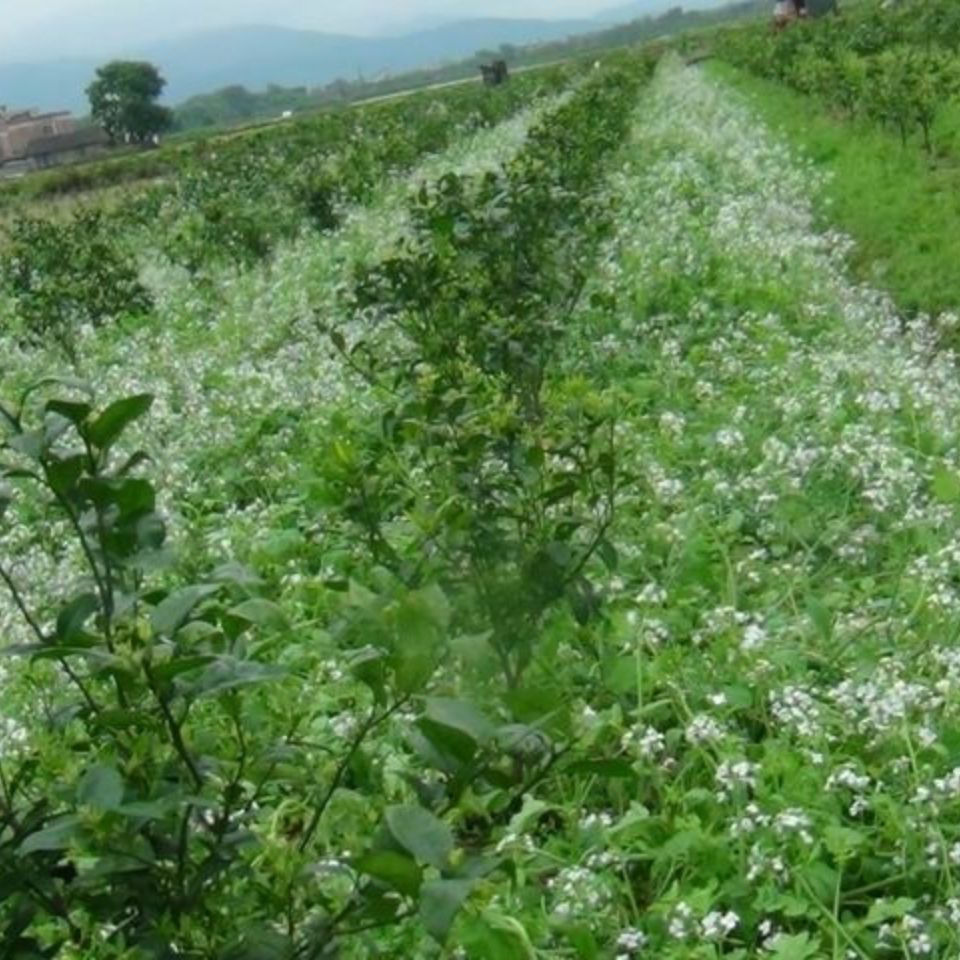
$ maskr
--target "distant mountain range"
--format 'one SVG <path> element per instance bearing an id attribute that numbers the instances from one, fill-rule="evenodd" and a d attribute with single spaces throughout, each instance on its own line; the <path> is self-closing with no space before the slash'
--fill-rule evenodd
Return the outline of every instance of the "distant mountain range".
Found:
<path id="1" fill-rule="evenodd" d="M 462 59 L 484 49 L 496 50 L 502 43 L 519 46 L 551 41 L 594 31 L 611 22 L 625 21 L 663 8 L 668 4 L 639 0 L 591 19 L 546 20 L 480 18 L 443 23 L 399 36 L 357 37 L 270 26 L 245 26 L 210 30 L 123 51 L 121 55 L 133 59 L 146 59 L 158 65 L 168 82 L 164 100 L 175 104 L 195 95 L 238 84 L 255 91 L 271 85 L 319 87 L 339 78 L 373 77 Z M 84 113 L 87 105 L 85 90 L 103 59 L 63 59 L 44 63 L 0 63 L 0 103 L 13 107 L 62 108 Z"/>

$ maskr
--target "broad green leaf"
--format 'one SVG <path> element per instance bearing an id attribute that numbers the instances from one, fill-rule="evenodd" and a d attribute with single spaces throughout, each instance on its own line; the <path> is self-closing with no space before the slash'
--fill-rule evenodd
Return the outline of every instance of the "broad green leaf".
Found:
<path id="1" fill-rule="evenodd" d="M 772 953 L 766 954 L 771 960 L 809 960 L 821 956 L 818 947 L 810 941 L 810 936 L 806 933 L 793 935 L 781 934 L 774 940 Z"/>
<path id="2" fill-rule="evenodd" d="M 454 842 L 452 832 L 448 826 L 424 808 L 416 806 L 394 806 L 387 809 L 385 817 L 388 828 L 395 841 L 419 861 L 441 869 L 446 868 L 454 848 Z"/>
<path id="3" fill-rule="evenodd" d="M 955 472 L 941 466 L 935 469 L 932 484 L 932 488 L 935 498 L 944 503 L 955 503 L 960 501 L 960 476 Z"/>
<path id="4" fill-rule="evenodd" d="M 215 695 L 235 688 L 272 681 L 287 675 L 287 671 L 279 666 L 247 660 L 240 660 L 230 657 L 219 657 L 192 682 L 184 685 L 184 689 L 190 696 L 199 697 Z"/>
<path id="5" fill-rule="evenodd" d="M 210 580 L 217 583 L 227 583 L 239 586 L 261 586 L 264 582 L 262 578 L 253 571 L 242 565 L 234 562 L 230 562 L 215 569 L 211 575 Z"/>
<path id="6" fill-rule="evenodd" d="M 217 658 L 213 654 L 178 657 L 159 664 L 153 668 L 154 677 L 160 682 L 168 682 L 181 675 L 193 672 L 207 666 Z"/>
<path id="7" fill-rule="evenodd" d="M 864 922 L 865 926 L 874 926 L 901 918 L 915 909 L 916 901 L 910 898 L 898 898 L 894 900 L 879 899 L 873 901 Z"/>
<path id="8" fill-rule="evenodd" d="M 417 720 L 416 727 L 442 759 L 442 767 L 447 768 L 458 769 L 469 762 L 475 757 L 478 747 L 476 740 L 454 728 L 434 722 L 424 716 Z"/>
<path id="9" fill-rule="evenodd" d="M 124 789 L 123 779 L 116 767 L 105 765 L 98 765 L 87 770 L 81 778 L 77 787 L 77 803 L 106 811 L 115 809 L 122 804 Z"/>
<path id="10" fill-rule="evenodd" d="M 814 598 L 809 598 L 807 605 L 807 611 L 815 627 L 823 640 L 829 641 L 831 637 L 833 628 L 833 618 L 828 608 Z"/>
<path id="11" fill-rule="evenodd" d="M 427 612 L 438 629 L 446 629 L 449 625 L 451 617 L 451 610 L 450 603 L 441 589 L 435 585 L 430 585 L 411 595 L 421 607 Z"/>
<path id="12" fill-rule="evenodd" d="M 462 924 L 462 944 L 471 960 L 536 960 L 537 954 L 526 931 L 518 919 L 491 915 L 480 917 L 467 917 Z"/>
<path id="13" fill-rule="evenodd" d="M 137 801 L 120 805 L 114 808 L 112 812 L 133 819 L 155 820 L 162 819 L 172 812 L 176 810 L 187 801 L 180 799 L 173 798 L 155 801 Z"/>
<path id="14" fill-rule="evenodd" d="M 260 598 L 251 598 L 228 610 L 229 615 L 257 626 L 266 627 L 284 627 L 287 623 L 286 616 L 278 605 L 268 600 Z"/>
<path id="15" fill-rule="evenodd" d="M 153 402 L 153 395 L 143 394 L 121 399 L 108 406 L 90 425 L 87 431 L 90 442 L 100 450 L 108 449 L 119 437 L 129 424 L 145 414 L 150 408 Z"/>
<path id="16" fill-rule="evenodd" d="M 381 881 L 406 896 L 415 897 L 419 891 L 423 880 L 422 868 L 410 857 L 392 850 L 374 850 L 354 861 L 353 865 L 357 871 Z"/>
<path id="17" fill-rule="evenodd" d="M 836 824 L 831 824 L 824 829 L 824 840 L 827 850 L 838 860 L 845 860 L 851 857 L 867 842 L 867 838 L 862 832 Z"/>
<path id="18" fill-rule="evenodd" d="M 596 960 L 599 956 L 599 947 L 594 936 L 588 927 L 584 925 L 579 925 L 569 928 L 566 932 L 566 937 L 576 951 L 576 955 L 583 960 Z"/>
<path id="19" fill-rule="evenodd" d="M 821 861 L 814 861 L 802 869 L 801 873 L 805 881 L 813 890 L 816 896 L 824 903 L 828 903 L 835 892 L 837 880 L 837 873 L 830 865 Z"/>
<path id="20" fill-rule="evenodd" d="M 220 584 L 200 584 L 184 588 L 169 595 L 154 609 L 151 620 L 154 631 L 160 634 L 171 636 L 183 625 L 200 602 L 220 590 Z"/>
<path id="21" fill-rule="evenodd" d="M 420 904 L 420 917 L 427 931 L 441 944 L 445 942 L 457 913 L 475 886 L 475 880 L 460 880 L 440 879 L 425 883 L 421 889 Z"/>
<path id="22" fill-rule="evenodd" d="M 432 612 L 412 596 L 397 611 L 397 644 L 392 656 L 397 688 L 400 692 L 409 694 L 419 692 L 435 670 L 438 660 L 438 649 L 439 633 Z"/>
<path id="23" fill-rule="evenodd" d="M 63 850 L 70 846 L 77 834 L 80 827 L 80 818 L 76 816 L 64 816 L 41 830 L 29 835 L 21 844 L 18 853 L 23 856 L 36 852 L 45 852 Z"/>
<path id="24" fill-rule="evenodd" d="M 348 660 L 350 670 L 358 680 L 370 689 L 378 703 L 384 703 L 386 699 L 385 685 L 387 673 L 387 655 L 385 651 L 373 646 L 367 646 L 355 652 Z"/>
<path id="25" fill-rule="evenodd" d="M 427 698 L 424 715 L 435 723 L 457 730 L 468 736 L 478 744 L 482 744 L 493 737 L 495 730 L 494 726 L 482 712 L 472 703 L 461 700 L 441 698 Z"/>
<path id="26" fill-rule="evenodd" d="M 617 759 L 597 759 L 576 761 L 565 768 L 565 772 L 576 775 L 598 777 L 604 779 L 636 779 L 636 773 L 628 761 Z"/>
<path id="27" fill-rule="evenodd" d="M 82 425 L 87 419 L 92 411 L 91 405 L 87 403 L 53 399 L 47 402 L 45 409 L 66 419 L 76 426 Z"/>
<path id="28" fill-rule="evenodd" d="M 53 490 L 62 496 L 69 496 L 73 491 L 83 473 L 84 465 L 84 457 L 79 454 L 64 458 L 49 464 L 46 473 L 48 482 Z"/>
<path id="29" fill-rule="evenodd" d="M 291 960 L 295 955 L 293 945 L 287 937 L 269 927 L 249 929 L 234 943 L 218 954 L 217 960 Z"/>
<path id="30" fill-rule="evenodd" d="M 30 431 L 16 435 L 7 441 L 10 448 L 26 456 L 35 461 L 40 461 L 46 445 L 45 434 L 41 431 Z"/>
<path id="31" fill-rule="evenodd" d="M 57 619 L 56 630 L 56 636 L 59 643 L 65 645 L 71 645 L 82 631 L 84 626 L 91 616 L 99 610 L 99 601 L 93 593 L 84 593 L 75 598 L 62 610 Z"/>

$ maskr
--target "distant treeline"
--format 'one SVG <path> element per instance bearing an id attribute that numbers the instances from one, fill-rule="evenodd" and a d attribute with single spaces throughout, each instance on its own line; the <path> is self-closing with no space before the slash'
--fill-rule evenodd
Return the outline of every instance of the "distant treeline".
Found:
<path id="1" fill-rule="evenodd" d="M 440 83 L 455 81 L 477 75 L 479 63 L 504 58 L 513 67 L 530 66 L 617 47 L 650 41 L 660 37 L 711 26 L 737 18 L 757 15 L 770 7 L 768 0 L 741 0 L 736 3 L 708 11 L 688 11 L 675 7 L 656 17 L 647 17 L 593 33 L 570 37 L 566 40 L 522 47 L 505 44 L 497 50 L 482 50 L 467 59 L 439 67 L 406 72 L 374 80 L 338 80 L 319 88 L 270 86 L 265 92 L 252 92 L 239 85 L 231 86 L 210 94 L 196 96 L 184 102 L 175 110 L 176 128 L 182 131 L 214 126 L 230 126 L 281 115 L 287 111 L 299 112 L 358 101 Z"/>

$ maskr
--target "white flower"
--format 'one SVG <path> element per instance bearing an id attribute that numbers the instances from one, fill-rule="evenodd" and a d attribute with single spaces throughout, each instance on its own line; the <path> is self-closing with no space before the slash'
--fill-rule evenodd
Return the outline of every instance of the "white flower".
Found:
<path id="1" fill-rule="evenodd" d="M 722 739 L 724 735 L 724 731 L 721 725 L 711 716 L 704 714 L 698 714 L 693 717 L 687 726 L 685 736 L 688 742 L 693 745 L 699 745 L 716 742 Z"/>
<path id="2" fill-rule="evenodd" d="M 648 938 L 642 931 L 635 929 L 626 929 L 619 934 L 616 941 L 616 947 L 620 950 L 625 951 L 628 956 L 639 952 L 645 947 L 648 942 Z"/>
<path id="3" fill-rule="evenodd" d="M 768 636 L 765 630 L 756 624 L 752 623 L 747 625 L 744 631 L 740 646 L 740 649 L 745 652 L 753 652 L 765 646 L 768 640 Z"/>
<path id="4" fill-rule="evenodd" d="M 652 727 L 638 725 L 624 734 L 621 739 L 621 746 L 626 750 L 636 750 L 642 758 L 650 760 L 654 759 L 663 753 L 666 743 L 663 734 Z"/>
<path id="5" fill-rule="evenodd" d="M 742 759 L 738 761 L 724 761 L 719 765 L 715 774 L 716 783 L 726 791 L 739 787 L 753 789 L 756 785 L 756 778 L 759 767 L 755 764 Z"/>
<path id="6" fill-rule="evenodd" d="M 714 911 L 707 914 L 702 921 L 701 928 L 703 937 L 708 940 L 722 940 L 735 930 L 739 924 L 739 916 L 733 911 L 722 913 L 718 911 Z"/>

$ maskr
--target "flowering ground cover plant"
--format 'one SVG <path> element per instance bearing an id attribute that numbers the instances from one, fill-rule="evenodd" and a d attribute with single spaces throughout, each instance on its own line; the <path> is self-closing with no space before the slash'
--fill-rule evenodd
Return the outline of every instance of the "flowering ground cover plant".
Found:
<path id="1" fill-rule="evenodd" d="M 850 280 L 845 236 L 816 230 L 810 200 L 822 186 L 724 85 L 669 58 L 658 67 L 636 54 L 617 57 L 572 87 L 423 161 L 409 178 L 383 182 L 324 231 L 282 241 L 264 262 L 194 278 L 156 259 L 140 271 L 158 322 L 81 328 L 77 363 L 97 389 L 48 377 L 59 355 L 10 335 L 3 391 L 5 508 L 0 536 L 4 665 L 0 739 L 0 951 L 18 958 L 519 958 L 950 958 L 960 953 L 957 585 L 960 381 L 941 335 L 955 317 L 902 319 L 887 296 Z"/>

